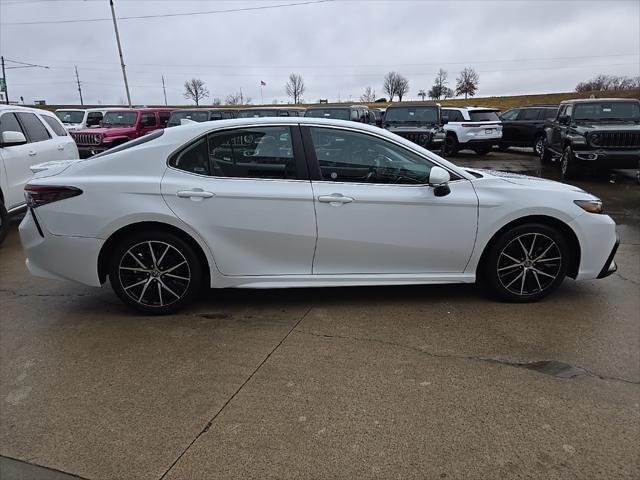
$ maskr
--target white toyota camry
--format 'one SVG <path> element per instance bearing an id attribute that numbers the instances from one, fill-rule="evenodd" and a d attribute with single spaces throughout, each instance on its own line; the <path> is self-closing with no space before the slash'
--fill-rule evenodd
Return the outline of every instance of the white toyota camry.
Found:
<path id="1" fill-rule="evenodd" d="M 54 162 L 41 166 L 24 190 L 30 210 L 19 227 L 29 269 L 35 275 L 76 281 L 96 287 L 108 280 L 123 302 L 145 313 L 170 313 L 185 305 L 204 287 L 280 288 L 287 287 L 465 283 L 476 282 L 488 286 L 500 299 L 519 302 L 538 300 L 553 291 L 567 275 L 578 280 L 603 278 L 617 269 L 613 259 L 618 242 L 613 220 L 603 213 L 602 201 L 578 188 L 537 178 L 459 168 L 434 154 L 385 130 L 359 123 L 311 118 L 255 118 L 201 123 L 160 130 L 83 161 Z"/>

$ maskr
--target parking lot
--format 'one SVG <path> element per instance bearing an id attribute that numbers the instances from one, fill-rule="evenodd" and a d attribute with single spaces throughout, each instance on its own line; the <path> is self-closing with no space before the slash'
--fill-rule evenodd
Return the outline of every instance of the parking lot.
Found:
<path id="1" fill-rule="evenodd" d="M 0 471 L 13 478 L 162 479 L 267 478 L 461 478 L 628 479 L 640 477 L 637 453 L 640 436 L 640 190 L 632 176 L 618 175 L 611 181 L 584 178 L 576 184 L 601 197 L 620 229 L 619 271 L 605 280 L 578 282 L 567 279 L 557 293 L 537 304 L 496 303 L 473 286 L 430 286 L 275 290 L 215 290 L 182 313 L 164 317 L 141 317 L 126 309 L 109 288 L 96 290 L 74 284 L 34 278 L 27 273 L 15 224 L 0 252 Z M 543 168 L 532 154 L 492 152 L 485 158 L 462 154 L 452 160 L 462 165 L 503 169 L 558 179 L 556 168 Z"/>

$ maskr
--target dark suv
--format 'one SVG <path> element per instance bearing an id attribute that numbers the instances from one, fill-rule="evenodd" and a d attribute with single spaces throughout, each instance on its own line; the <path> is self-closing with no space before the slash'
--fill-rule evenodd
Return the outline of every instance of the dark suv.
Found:
<path id="1" fill-rule="evenodd" d="M 251 107 L 239 110 L 238 114 L 238 118 L 247 118 L 270 117 L 300 117 L 304 115 L 305 109 L 301 107 Z"/>
<path id="2" fill-rule="evenodd" d="M 199 109 L 177 110 L 172 112 L 166 127 L 171 127 L 181 125 L 183 120 L 189 120 L 195 122 L 202 122 L 237 118 L 238 114 L 237 110 L 229 108 L 219 109 Z"/>
<path id="3" fill-rule="evenodd" d="M 403 105 L 391 105 L 386 109 L 383 120 L 383 124 L 384 128 L 413 142 L 425 148 L 443 153 L 444 142 L 446 134 L 442 126 L 441 110 L 439 105 Z"/>
<path id="4" fill-rule="evenodd" d="M 558 105 L 532 105 L 523 107 L 513 108 L 499 115 L 502 122 L 502 137 L 499 143 L 500 149 L 506 149 L 510 147 L 532 147 L 537 156 L 541 154 L 544 143 L 545 131 L 544 129 L 545 123 L 555 118 L 557 113 Z"/>
<path id="5" fill-rule="evenodd" d="M 324 118 L 329 118 L 341 120 L 348 120 L 376 125 L 376 119 L 374 113 L 370 111 L 367 106 L 359 105 L 341 105 L 339 106 L 325 106 L 311 107 L 307 109 L 304 115 L 305 117 Z"/>
<path id="6" fill-rule="evenodd" d="M 570 179 L 589 167 L 605 172 L 611 169 L 636 169 L 640 167 L 640 100 L 632 99 L 581 99 L 561 102 L 556 118 L 545 127 L 546 136 L 541 156 L 542 162 L 550 162 L 554 156 L 561 159 L 562 179 Z"/>

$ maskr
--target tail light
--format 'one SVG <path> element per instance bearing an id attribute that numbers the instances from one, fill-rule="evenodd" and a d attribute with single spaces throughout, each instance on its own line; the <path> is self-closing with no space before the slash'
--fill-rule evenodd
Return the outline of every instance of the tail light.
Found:
<path id="1" fill-rule="evenodd" d="M 42 185 L 27 184 L 24 188 L 25 193 L 25 197 L 28 207 L 32 208 L 36 208 L 40 206 L 80 195 L 84 192 L 76 187 L 66 186 Z"/>

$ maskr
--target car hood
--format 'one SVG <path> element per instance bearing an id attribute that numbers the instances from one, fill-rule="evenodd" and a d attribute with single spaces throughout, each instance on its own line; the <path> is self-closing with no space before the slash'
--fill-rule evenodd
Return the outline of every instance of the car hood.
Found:
<path id="1" fill-rule="evenodd" d="M 551 180 L 516 173 L 481 169 L 464 169 L 471 173 L 475 172 L 485 177 L 493 177 L 510 183 L 524 186 L 534 188 L 538 190 L 563 191 L 568 191 L 587 193 L 582 189 L 572 185 L 566 184 Z"/>
<path id="2" fill-rule="evenodd" d="M 586 122 L 577 124 L 573 127 L 577 132 L 582 133 L 594 131 L 621 131 L 640 132 L 640 124 L 628 123 L 621 122 L 619 123 L 610 123 Z"/>

